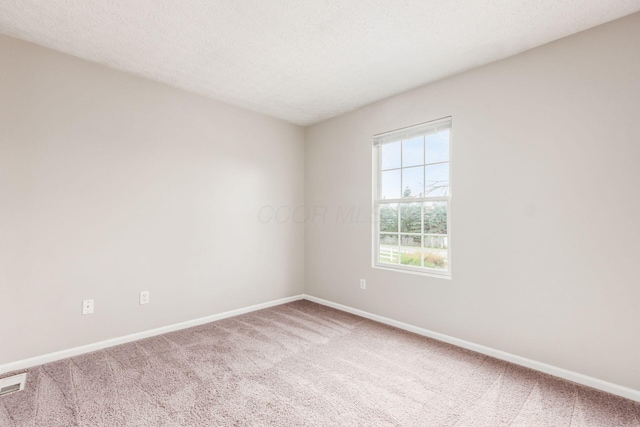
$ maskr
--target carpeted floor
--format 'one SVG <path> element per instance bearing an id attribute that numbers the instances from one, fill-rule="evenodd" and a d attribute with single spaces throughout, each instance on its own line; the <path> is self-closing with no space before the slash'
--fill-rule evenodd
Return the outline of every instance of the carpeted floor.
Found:
<path id="1" fill-rule="evenodd" d="M 501 426 L 640 426 L 640 404 L 581 386 L 306 301 L 300 301 L 32 368 L 25 391 L 0 397 L 0 426 L 68 427 L 73 426 L 109 427 L 126 426 Z"/>

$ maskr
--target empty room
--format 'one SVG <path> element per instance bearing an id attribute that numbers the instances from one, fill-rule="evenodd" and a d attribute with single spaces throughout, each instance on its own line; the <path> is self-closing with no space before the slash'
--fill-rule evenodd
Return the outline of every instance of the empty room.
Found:
<path id="1" fill-rule="evenodd" d="M 0 427 L 241 426 L 555 426 L 640 427 L 640 279 L 636 270 L 640 252 L 640 3 L 635 0 L 514 1 L 374 0 L 352 1 L 0 0 Z"/>

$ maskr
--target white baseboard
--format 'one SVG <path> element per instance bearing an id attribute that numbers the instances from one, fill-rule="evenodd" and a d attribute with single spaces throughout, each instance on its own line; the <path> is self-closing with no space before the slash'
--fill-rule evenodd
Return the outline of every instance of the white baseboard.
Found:
<path id="1" fill-rule="evenodd" d="M 259 310 L 295 301 L 302 299 L 302 294 L 290 297 L 284 298 L 250 306 L 208 316 L 136 333 L 73 348 L 59 351 L 18 361 L 0 365 L 0 375 L 5 373 L 27 369 L 36 366 L 79 355 L 126 343 L 145 338 L 204 324 L 223 319 Z"/>
<path id="2" fill-rule="evenodd" d="M 372 320 L 444 342 L 522 366 L 570 381 L 632 400 L 640 403 L 640 391 L 619 385 L 537 361 L 453 337 L 364 311 L 309 295 L 303 294 L 301 298 L 320 304 L 363 317 Z"/>

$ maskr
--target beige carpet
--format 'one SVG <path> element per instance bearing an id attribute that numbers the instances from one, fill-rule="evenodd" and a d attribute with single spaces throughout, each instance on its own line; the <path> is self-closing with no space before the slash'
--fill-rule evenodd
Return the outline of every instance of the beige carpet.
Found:
<path id="1" fill-rule="evenodd" d="M 73 426 L 510 426 L 640 426 L 640 404 L 577 385 L 504 362 L 305 301 L 300 301 L 45 365 L 30 369 L 27 390 L 0 398 L 0 426 L 68 427 Z"/>

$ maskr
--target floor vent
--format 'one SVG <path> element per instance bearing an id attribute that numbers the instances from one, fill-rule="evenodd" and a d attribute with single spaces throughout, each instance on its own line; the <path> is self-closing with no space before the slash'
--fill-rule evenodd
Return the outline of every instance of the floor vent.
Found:
<path id="1" fill-rule="evenodd" d="M 0 379 L 0 396 L 19 391 L 23 390 L 25 386 L 26 380 L 26 373 L 20 374 L 9 377 Z"/>

